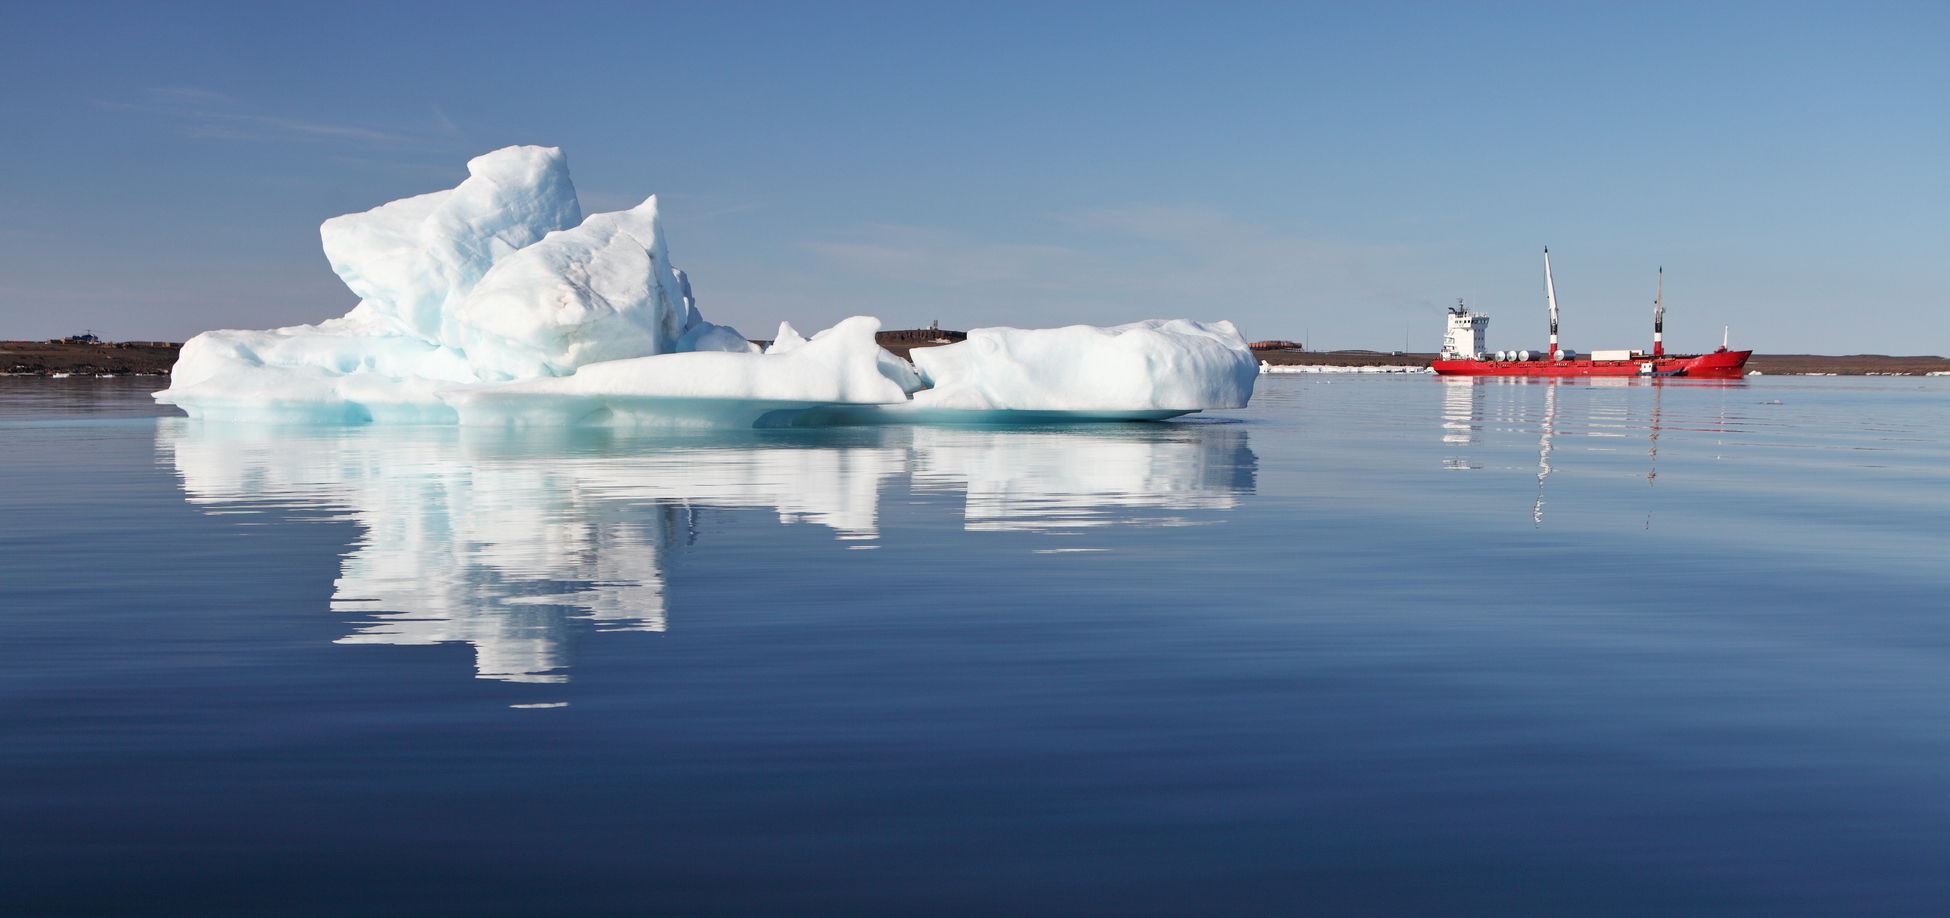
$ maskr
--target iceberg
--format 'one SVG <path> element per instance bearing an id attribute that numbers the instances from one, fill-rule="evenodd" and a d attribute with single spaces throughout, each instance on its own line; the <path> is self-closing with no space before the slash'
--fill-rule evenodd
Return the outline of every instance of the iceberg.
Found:
<path id="1" fill-rule="evenodd" d="M 914 351 L 912 357 L 927 388 L 914 396 L 916 406 L 936 409 L 1100 412 L 1245 408 L 1259 370 L 1231 322 L 1200 323 L 1185 319 L 1153 320 L 1111 327 L 1073 326 L 1053 329 L 975 328 L 964 342 Z"/>
<path id="2" fill-rule="evenodd" d="M 494 426 L 775 427 L 847 423 L 1153 419 L 1247 404 L 1258 367 L 1231 323 L 1151 320 L 1106 328 L 974 329 L 963 343 L 915 350 L 913 365 L 877 345 L 878 319 L 858 315 L 807 338 L 783 322 L 771 348 L 762 351 L 733 328 L 707 322 L 698 309 L 689 276 L 671 264 L 655 195 L 627 210 L 584 216 L 560 149 L 516 145 L 474 158 L 459 186 L 327 220 L 319 232 L 328 263 L 360 301 L 346 315 L 311 326 L 204 332 L 186 343 L 160 400 L 201 419 L 315 424 L 430 423 Z"/>

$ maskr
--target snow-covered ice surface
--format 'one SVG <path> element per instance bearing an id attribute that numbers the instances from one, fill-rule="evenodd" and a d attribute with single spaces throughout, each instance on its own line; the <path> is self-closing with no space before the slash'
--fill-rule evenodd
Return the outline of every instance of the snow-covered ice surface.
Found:
<path id="1" fill-rule="evenodd" d="M 505 385 L 454 389 L 446 395 L 465 425 L 572 426 L 591 424 L 634 426 L 788 426 L 793 412 L 830 405 L 904 402 L 919 379 L 874 342 L 879 321 L 870 317 L 852 317 L 793 347 L 768 353 L 685 352 L 589 364 L 573 375 L 530 379 Z"/>
<path id="2" fill-rule="evenodd" d="M 1107 328 L 1078 325 L 1053 329 L 978 328 L 970 331 L 966 342 L 914 351 L 912 357 L 929 389 L 915 395 L 915 406 L 940 409 L 1062 411 L 1148 411 L 1246 407 L 1258 368 L 1231 322 L 1203 323 L 1174 319 L 1141 321 Z"/>
<path id="3" fill-rule="evenodd" d="M 771 349 L 761 352 L 736 330 L 704 321 L 685 273 L 671 265 L 654 195 L 630 210 L 583 216 L 563 155 L 558 148 L 519 145 L 476 157 L 461 185 L 325 221 L 320 236 L 331 267 L 361 300 L 347 315 L 312 325 L 258 331 L 224 330 L 203 333 L 185 343 L 168 388 L 155 396 L 196 418 L 285 423 L 458 423 L 475 426 L 776 426 L 872 422 L 989 422 L 1151 419 L 1247 404 L 1258 370 L 1242 338 L 1228 321 L 1151 320 L 1106 328 L 974 329 L 961 344 L 915 350 L 913 366 L 875 344 L 879 320 L 857 315 L 807 339 L 784 323 Z"/>
<path id="4" fill-rule="evenodd" d="M 1427 367 L 1379 365 L 1273 365 L 1262 361 L 1256 372 L 1265 375 L 1344 374 L 1432 374 L 1433 370 Z"/>

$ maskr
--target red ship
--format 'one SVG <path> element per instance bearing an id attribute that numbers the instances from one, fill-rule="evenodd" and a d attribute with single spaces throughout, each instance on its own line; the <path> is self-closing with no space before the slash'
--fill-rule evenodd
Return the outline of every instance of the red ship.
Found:
<path id="1" fill-rule="evenodd" d="M 1549 349 L 1541 351 L 1515 350 L 1487 352 L 1483 346 L 1489 316 L 1471 312 L 1459 303 L 1449 310 L 1448 326 L 1441 353 L 1430 365 L 1435 373 L 1447 375 L 1526 376 L 1553 376 L 1740 377 L 1751 350 L 1730 351 L 1724 343 L 1714 352 L 1703 354 L 1666 354 L 1663 345 L 1663 273 L 1661 268 L 1655 301 L 1653 345 L 1650 352 L 1639 350 L 1599 350 L 1583 355 L 1559 346 L 1557 305 L 1547 249 L 1544 253 L 1545 281 L 1550 320 Z"/>

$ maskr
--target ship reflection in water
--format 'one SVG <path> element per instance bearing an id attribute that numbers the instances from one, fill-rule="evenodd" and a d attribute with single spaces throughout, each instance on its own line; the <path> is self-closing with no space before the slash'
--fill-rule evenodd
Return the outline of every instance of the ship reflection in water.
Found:
<path id="1" fill-rule="evenodd" d="M 1435 379 L 1441 388 L 1441 441 L 1453 451 L 1441 459 L 1445 470 L 1516 470 L 1508 461 L 1518 440 L 1528 438 L 1528 473 L 1535 477 L 1528 508 L 1533 527 L 1544 526 L 1550 479 L 1566 462 L 1564 438 L 1571 438 L 1573 455 L 1619 453 L 1619 440 L 1642 440 L 1644 457 L 1632 473 L 1652 485 L 1657 484 L 1660 437 L 1673 424 L 1666 418 L 1665 401 L 1669 387 L 1695 395 L 1718 390 L 1741 390 L 1747 385 L 1744 379 L 1488 377 L 1446 376 Z M 1688 399 L 1682 427 L 1692 433 L 1725 432 L 1731 422 L 1724 399 L 1714 399 L 1707 415 L 1698 399 Z M 1607 465 L 1616 459 L 1572 459 L 1572 464 Z M 1648 507 L 1643 524 L 1649 529 L 1653 515 Z"/>
<path id="2" fill-rule="evenodd" d="M 964 529 L 1066 534 L 1114 525 L 1186 525 L 1209 521 L 1254 489 L 1255 463 L 1243 425 L 1197 422 L 1069 429 L 867 428 L 811 432 L 653 437 L 598 430 L 511 433 L 444 428 L 252 428 L 172 422 L 158 426 L 158 453 L 176 470 L 187 501 L 212 514 L 270 513 L 355 523 L 360 532 L 343 559 L 328 606 L 354 623 L 340 643 L 416 645 L 466 643 L 474 647 L 479 678 L 535 683 L 564 682 L 576 631 L 664 631 L 670 624 L 665 578 L 677 556 L 702 538 L 705 510 L 773 510 L 781 523 L 822 526 L 853 549 L 877 547 L 882 494 L 904 479 L 915 497 L 962 492 Z"/>

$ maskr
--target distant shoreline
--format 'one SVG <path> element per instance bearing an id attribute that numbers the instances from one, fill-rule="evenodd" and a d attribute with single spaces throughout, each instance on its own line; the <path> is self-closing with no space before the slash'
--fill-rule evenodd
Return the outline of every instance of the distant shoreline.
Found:
<path id="1" fill-rule="evenodd" d="M 1922 376 L 1932 372 L 1950 372 L 1950 357 L 1927 356 L 1769 354 L 1755 353 L 1747 362 L 1746 369 L 1768 375 L 1875 375 Z M 1253 352 L 1260 361 L 1275 366 L 1404 366 L 1425 367 L 1437 356 L 1433 353 L 1413 352 L 1383 352 L 1363 350 L 1313 351 L 1282 349 Z"/>
<path id="2" fill-rule="evenodd" d="M 0 375 L 49 377 L 66 376 L 167 376 L 177 359 L 182 344 L 173 342 L 116 342 L 60 340 L 0 340 Z M 904 359 L 913 348 L 953 343 L 965 339 L 965 332 L 939 329 L 882 330 L 875 335 L 878 343 Z M 762 347 L 770 341 L 754 341 Z"/>
<path id="3" fill-rule="evenodd" d="M 82 376 L 166 376 L 176 360 L 181 345 L 173 342 L 132 342 L 0 341 L 0 374 L 51 377 L 59 375 Z"/>
<path id="4" fill-rule="evenodd" d="M 0 341 L 0 374 L 18 376 L 167 376 L 176 359 L 181 345 L 167 342 L 86 343 L 35 341 Z M 1950 358 L 1931 356 L 1754 354 L 1747 363 L 1747 369 L 1767 375 L 1806 375 L 1810 374 L 1922 376 L 1934 372 L 1950 372 Z M 1254 351 L 1256 359 L 1275 366 L 1428 366 L 1434 353 L 1355 350 L 1321 351 L 1280 349 Z M 903 357 L 914 347 L 934 346 L 939 338 L 960 339 L 960 332 L 924 330 L 880 332 L 881 343 Z"/>

